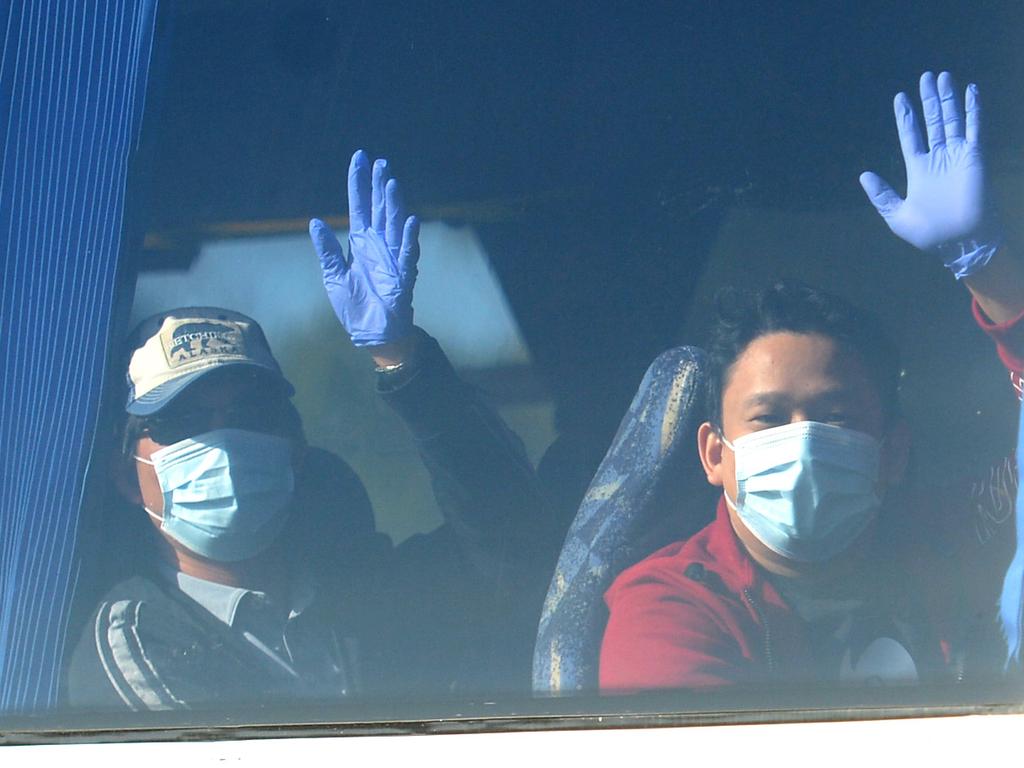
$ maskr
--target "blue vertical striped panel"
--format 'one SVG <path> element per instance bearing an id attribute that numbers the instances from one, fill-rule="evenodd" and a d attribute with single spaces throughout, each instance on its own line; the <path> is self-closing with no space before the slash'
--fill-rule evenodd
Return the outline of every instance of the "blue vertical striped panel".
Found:
<path id="1" fill-rule="evenodd" d="M 0 291 L 0 562 L 0 712 L 33 711 L 55 704 L 68 614 L 77 571 L 75 545 L 86 470 L 95 429 L 107 351 L 122 231 L 127 165 L 139 131 L 157 0 L 18 0 L 0 4 L 0 151 L 0 256 L 3 282 Z"/>

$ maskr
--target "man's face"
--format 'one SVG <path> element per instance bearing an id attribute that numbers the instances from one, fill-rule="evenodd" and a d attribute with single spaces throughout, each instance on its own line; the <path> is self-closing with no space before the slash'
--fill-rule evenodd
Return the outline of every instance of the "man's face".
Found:
<path id="1" fill-rule="evenodd" d="M 146 419 L 146 430 L 135 446 L 135 455 L 149 461 L 153 453 L 169 445 L 216 429 L 234 428 L 277 435 L 293 440 L 298 448 L 301 441 L 287 398 L 278 388 L 270 387 L 265 379 L 244 368 L 227 368 L 223 372 L 210 375 L 196 383 L 160 412 Z M 141 461 L 134 461 L 142 504 L 158 516 L 163 514 L 163 496 L 154 467 Z"/>
<path id="2" fill-rule="evenodd" d="M 731 442 L 753 432 L 802 421 L 821 422 L 869 434 L 883 443 L 880 484 L 883 488 L 897 480 L 906 462 L 906 436 L 902 424 L 886 424 L 879 393 L 859 356 L 825 335 L 781 332 L 763 335 L 752 341 L 736 360 L 727 374 L 722 395 L 722 433 Z M 734 454 L 722 441 L 713 425 L 706 423 L 699 430 L 699 450 L 709 482 L 723 487 L 731 499 L 738 498 Z M 812 575 L 816 571 L 828 570 L 828 565 L 796 563 L 770 550 L 751 533 L 733 509 L 729 509 L 732 525 L 742 543 L 754 559 L 769 571 L 788 576 Z M 855 553 L 859 548 L 856 543 L 847 553 Z"/>

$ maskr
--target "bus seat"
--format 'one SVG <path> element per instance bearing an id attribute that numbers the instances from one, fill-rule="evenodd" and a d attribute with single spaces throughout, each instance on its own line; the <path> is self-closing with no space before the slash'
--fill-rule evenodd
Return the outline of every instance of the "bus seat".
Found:
<path id="1" fill-rule="evenodd" d="M 704 419 L 706 356 L 700 348 L 684 346 L 665 351 L 651 363 L 617 432 L 586 493 L 567 534 L 544 605 L 534 652 L 533 685 L 535 692 L 566 693 L 598 690 L 598 655 L 608 614 L 602 597 L 619 572 L 667 544 L 691 535 L 711 521 L 717 494 L 705 479 L 696 450 L 696 429 Z"/>

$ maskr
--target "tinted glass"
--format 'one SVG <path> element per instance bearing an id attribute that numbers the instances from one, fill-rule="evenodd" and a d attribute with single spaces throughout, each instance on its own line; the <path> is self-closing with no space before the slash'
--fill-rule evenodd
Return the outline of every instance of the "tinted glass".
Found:
<path id="1" fill-rule="evenodd" d="M 990 265 L 1017 263 L 1023 124 L 1018 4 L 838 7 L 803 4 L 541 4 L 390 6 L 324 1 L 166 4 L 160 7 L 142 140 L 131 179 L 120 322 L 81 523 L 81 572 L 67 636 L 60 721 L 114 729 L 137 724 L 370 723 L 506 716 L 744 713 L 764 711 L 890 711 L 1020 703 L 1020 680 L 995 609 L 1014 550 L 1018 395 L 1011 379 L 1024 353 L 1011 327 L 1021 287 L 1015 265 L 1001 281 L 956 280 L 942 262 L 966 238 L 1003 244 Z M 702 355 L 679 346 L 708 347 L 719 288 L 762 289 L 780 279 L 805 283 L 869 311 L 899 350 L 899 411 L 908 426 L 907 470 L 862 492 L 880 499 L 865 514 L 855 568 L 815 580 L 765 566 L 731 516 L 696 447 L 707 412 Z M 919 250 L 910 240 L 930 223 L 885 224 L 857 181 L 869 169 L 908 194 L 892 98 L 905 91 L 928 152 L 918 81 L 924 71 L 952 73 L 961 112 L 968 83 L 977 83 L 983 129 L 948 127 L 944 146 L 973 141 L 984 158 L 984 216 Z M 185 353 L 138 363 L 123 340 L 140 320 L 181 307 L 225 308 L 257 320 L 264 338 L 227 349 L 217 312 L 193 310 L 178 317 L 221 327 L 186 339 Z M 406 206 L 395 230 L 350 215 L 349 161 L 358 149 L 387 161 Z M 214 379 L 207 396 L 190 384 L 165 410 L 128 417 L 124 402 L 180 375 L 178 365 L 251 365 L 260 346 L 276 359 L 249 382 Z M 903 443 L 896 409 L 874 427 L 794 407 L 748 431 L 811 420 L 873 434 L 886 475 Z M 343 249 L 326 282 L 308 228 L 311 216 L 325 220 Z M 607 594 L 620 571 L 644 561 L 662 594 Z M 920 194 L 957 185 L 948 208 L 929 214 L 940 230 L 970 185 L 923 168 Z M 402 229 L 406 212 L 419 218 L 417 271 L 404 271 Z M 223 557 L 212 541 L 231 529 L 246 557 Z M 970 289 L 1009 314 L 973 317 Z M 634 633 L 673 653 L 628 655 Z M 835 354 L 862 366 L 870 355 L 841 340 Z M 693 609 L 666 621 L 647 598 Z M 778 470 L 796 462 L 780 447 L 760 455 Z M 271 471 L 278 442 L 287 443 L 288 473 Z M 854 388 L 859 374 L 839 365 L 827 374 Z M 671 666 L 707 654 L 690 678 Z M 369 198 L 370 166 L 358 170 Z"/>

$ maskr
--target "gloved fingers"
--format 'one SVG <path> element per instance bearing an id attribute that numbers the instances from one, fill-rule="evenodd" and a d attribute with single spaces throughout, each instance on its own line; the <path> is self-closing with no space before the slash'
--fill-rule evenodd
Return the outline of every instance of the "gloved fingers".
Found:
<path id="1" fill-rule="evenodd" d="M 402 242 L 398 258 L 399 273 L 403 288 L 408 289 L 415 280 L 417 272 L 417 264 L 420 253 L 418 239 L 420 224 L 417 216 L 409 216 L 405 222 L 402 237 Z"/>
<path id="2" fill-rule="evenodd" d="M 346 258 L 342 247 L 336 236 L 330 227 L 320 219 L 314 218 L 309 221 L 309 233 L 315 250 L 320 260 L 322 272 L 325 277 L 341 275 L 349 268 L 350 264 Z"/>
<path id="3" fill-rule="evenodd" d="M 359 231 L 369 228 L 370 222 L 370 184 L 369 161 L 368 155 L 362 150 L 357 150 L 351 158 L 348 174 L 348 195 L 350 230 Z"/>
<path id="4" fill-rule="evenodd" d="M 961 140 L 965 138 L 963 113 L 953 78 L 949 72 L 941 72 L 938 77 L 937 84 L 943 120 L 943 127 L 946 141 Z"/>
<path id="5" fill-rule="evenodd" d="M 405 213 L 398 182 L 395 178 L 388 180 L 385 189 L 385 207 L 386 211 L 385 240 L 389 249 L 398 247 L 402 241 L 402 229 Z"/>
<path id="6" fill-rule="evenodd" d="M 374 162 L 372 172 L 372 203 L 371 226 L 381 237 L 385 238 L 385 186 L 389 177 L 387 159 L 380 158 Z"/>
<path id="7" fill-rule="evenodd" d="M 933 72 L 924 72 L 920 79 L 920 95 L 928 140 L 929 149 L 933 150 L 945 146 L 946 138 L 944 127 L 942 107 L 935 76 Z"/>
<path id="8" fill-rule="evenodd" d="M 972 83 L 967 86 L 965 97 L 966 113 L 966 140 L 971 143 L 978 143 L 981 130 L 981 107 L 978 96 L 978 90 L 976 84 Z"/>
<path id="9" fill-rule="evenodd" d="M 924 146 L 914 110 L 907 95 L 901 92 L 896 95 L 894 102 L 894 110 L 901 149 L 905 160 L 908 164 L 912 157 L 922 154 L 926 151 Z"/>
<path id="10" fill-rule="evenodd" d="M 871 202 L 882 217 L 887 219 L 895 213 L 903 203 L 902 199 L 888 183 L 876 174 L 872 172 L 864 172 L 859 178 L 860 183 Z"/>

